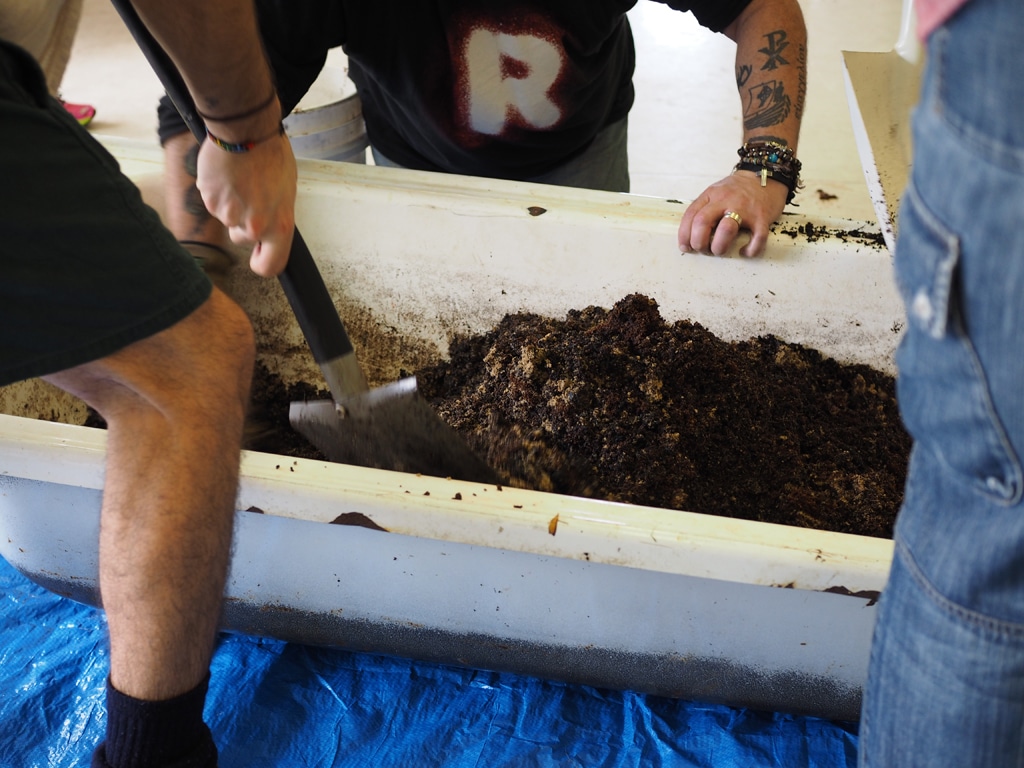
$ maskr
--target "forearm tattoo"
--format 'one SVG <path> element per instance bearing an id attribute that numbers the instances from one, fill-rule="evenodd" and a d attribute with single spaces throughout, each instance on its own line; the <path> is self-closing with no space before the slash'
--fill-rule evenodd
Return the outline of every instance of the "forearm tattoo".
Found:
<path id="1" fill-rule="evenodd" d="M 742 89 L 744 128 L 750 130 L 778 125 L 786 120 L 794 108 L 781 78 L 771 76 L 778 69 L 791 66 L 788 36 L 785 30 L 779 29 L 763 35 L 767 43 L 757 51 L 764 57 L 755 76 L 755 64 L 744 63 L 737 66 L 736 77 L 738 87 Z M 802 85 L 804 80 L 802 64 L 805 57 L 804 45 L 799 45 L 797 49 L 797 60 L 800 64 Z M 804 88 L 801 84 L 797 98 L 796 113 L 798 117 L 802 112 Z"/>
<path id="2" fill-rule="evenodd" d="M 807 54 L 806 46 L 802 44 L 798 46 L 797 58 L 798 74 L 798 89 L 796 103 L 794 107 L 795 116 L 798 120 L 802 118 L 804 107 L 807 85 L 807 72 L 806 68 Z"/>
<path id="3" fill-rule="evenodd" d="M 184 157 L 183 168 L 188 177 L 192 178 L 192 184 L 184 191 L 183 208 L 190 215 L 193 221 L 193 228 L 192 235 L 200 234 L 211 217 L 203 201 L 195 182 L 197 175 L 197 164 L 199 149 L 198 143 L 194 148 L 190 148 Z"/>

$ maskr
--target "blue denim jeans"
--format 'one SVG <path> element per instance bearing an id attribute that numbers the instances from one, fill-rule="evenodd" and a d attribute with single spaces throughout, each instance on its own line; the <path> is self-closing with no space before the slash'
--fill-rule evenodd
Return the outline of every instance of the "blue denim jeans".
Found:
<path id="1" fill-rule="evenodd" d="M 861 768 L 1024 766 L 1024 474 L 1020 460 L 1024 452 L 1024 59 L 1019 46 L 1024 23 L 1022 0 L 973 0 L 929 39 L 927 68 L 914 121 L 914 168 L 901 208 L 894 270 L 907 313 L 907 328 L 897 353 L 899 403 L 914 442 L 904 503 L 897 522 L 895 560 L 879 609 L 862 714 L 859 751 Z"/>
<path id="2" fill-rule="evenodd" d="M 629 192 L 630 186 L 627 146 L 628 118 L 623 118 L 599 132 L 590 145 L 583 153 L 547 173 L 525 180 L 530 182 L 617 192 Z M 401 167 L 375 149 L 371 148 L 375 164 L 386 167 Z"/>

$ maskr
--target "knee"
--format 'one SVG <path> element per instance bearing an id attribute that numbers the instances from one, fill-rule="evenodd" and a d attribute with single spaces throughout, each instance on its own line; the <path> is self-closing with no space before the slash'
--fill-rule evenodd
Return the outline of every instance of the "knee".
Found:
<path id="1" fill-rule="evenodd" d="M 242 308 L 216 287 L 209 300 L 200 311 L 202 315 L 195 329 L 203 341 L 190 349 L 203 358 L 197 366 L 201 376 L 210 376 L 210 384 L 215 386 L 215 382 L 222 382 L 228 392 L 234 391 L 243 401 L 247 401 L 255 357 L 255 336 L 248 317 Z"/>
<path id="2" fill-rule="evenodd" d="M 246 313 L 221 291 L 214 289 L 210 298 L 190 315 L 164 331 L 135 343 L 105 358 L 45 377 L 52 383 L 79 397 L 99 412 L 110 426 L 116 422 L 134 423 L 134 419 L 150 415 L 185 423 L 219 423 L 236 419 L 240 424 L 247 406 L 255 353 L 254 334 Z"/>
<path id="3" fill-rule="evenodd" d="M 247 408 L 255 354 L 254 334 L 246 312 L 216 287 L 207 301 L 187 318 L 142 346 L 147 349 L 141 358 L 135 360 L 128 387 L 141 396 L 144 406 L 182 428 L 232 432 L 241 426 Z M 114 411 L 138 416 L 136 399 L 120 393 Z M 158 362 L 154 358 L 164 352 L 168 357 Z"/>

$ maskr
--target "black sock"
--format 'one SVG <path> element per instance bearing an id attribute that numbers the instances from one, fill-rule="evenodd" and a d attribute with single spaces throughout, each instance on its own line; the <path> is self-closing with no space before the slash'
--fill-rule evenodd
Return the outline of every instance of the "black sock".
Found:
<path id="1" fill-rule="evenodd" d="M 195 688 L 172 699 L 159 701 L 144 701 L 124 695 L 107 682 L 107 717 L 106 740 L 98 746 L 92 758 L 92 768 L 217 768 L 217 751 L 209 730 L 203 720 L 203 710 L 209 677 Z"/>

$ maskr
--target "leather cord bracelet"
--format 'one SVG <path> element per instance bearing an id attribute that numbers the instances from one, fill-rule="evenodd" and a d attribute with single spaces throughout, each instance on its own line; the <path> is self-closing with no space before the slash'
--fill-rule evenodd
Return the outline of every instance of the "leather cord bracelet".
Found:
<path id="1" fill-rule="evenodd" d="M 198 259 L 204 258 L 195 252 L 205 249 L 209 249 L 215 252 L 220 257 L 229 261 L 233 260 L 231 254 L 224 248 L 215 244 L 202 241 L 192 240 L 178 240 L 179 244 L 183 246 Z"/>
<path id="2" fill-rule="evenodd" d="M 792 203 L 797 190 L 802 187 L 800 180 L 801 162 L 796 159 L 792 148 L 778 142 L 770 141 L 745 143 L 737 152 L 740 159 L 734 170 L 751 171 L 761 176 L 761 187 L 766 185 L 767 178 L 771 178 L 784 184 L 788 190 L 786 204 Z"/>
<path id="3" fill-rule="evenodd" d="M 190 254 L 196 263 L 218 287 L 223 289 L 225 281 L 235 262 L 234 258 L 230 252 L 221 246 L 206 242 L 193 240 L 180 240 L 179 244 Z"/>
<path id="4" fill-rule="evenodd" d="M 256 115 L 272 105 L 277 98 L 277 91 L 273 87 L 270 94 L 266 100 L 255 107 L 242 112 L 222 117 L 210 115 L 197 110 L 195 111 L 204 121 L 219 122 L 233 122 L 245 119 Z"/>

